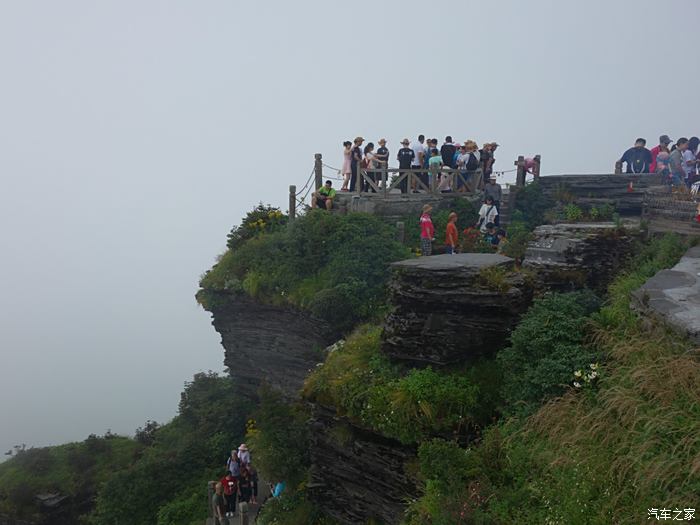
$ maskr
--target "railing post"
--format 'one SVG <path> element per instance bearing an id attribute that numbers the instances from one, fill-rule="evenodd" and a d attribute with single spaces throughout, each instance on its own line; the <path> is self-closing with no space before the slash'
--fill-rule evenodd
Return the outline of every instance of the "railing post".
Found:
<path id="1" fill-rule="evenodd" d="M 384 166 L 381 173 L 382 173 L 382 181 L 384 197 L 385 199 L 387 195 L 388 177 L 388 163 L 384 165 Z"/>
<path id="2" fill-rule="evenodd" d="M 296 185 L 289 185 L 289 220 L 291 221 L 295 219 L 296 213 Z"/>
<path id="3" fill-rule="evenodd" d="M 215 481 L 209 481 L 207 485 L 208 505 L 207 504 L 209 518 L 215 518 L 213 508 L 213 497 L 215 485 Z"/>
<path id="4" fill-rule="evenodd" d="M 534 163 L 533 173 L 533 177 L 535 181 L 539 180 L 540 176 L 541 159 L 541 155 L 537 154 L 533 159 Z"/>
<path id="5" fill-rule="evenodd" d="M 397 234 L 397 241 L 401 243 L 402 245 L 405 241 L 405 223 L 401 221 L 396 222 Z"/>
<path id="6" fill-rule="evenodd" d="M 524 187 L 525 185 L 526 174 L 525 161 L 524 156 L 520 155 L 514 163 L 516 167 L 516 187 Z"/>
<path id="7" fill-rule="evenodd" d="M 313 191 L 318 190 L 323 184 L 322 160 L 322 156 L 320 153 L 316 153 L 315 156 L 314 170 L 315 176 L 315 185 Z"/>
<path id="8" fill-rule="evenodd" d="M 622 164 L 623 164 L 621 160 L 617 160 L 615 163 L 614 174 L 622 174 Z"/>

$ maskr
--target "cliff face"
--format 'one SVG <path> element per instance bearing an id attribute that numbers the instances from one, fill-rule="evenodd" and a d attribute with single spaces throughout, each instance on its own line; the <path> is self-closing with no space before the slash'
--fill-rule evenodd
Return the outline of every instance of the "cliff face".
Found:
<path id="1" fill-rule="evenodd" d="M 382 349 L 392 358 L 407 361 L 445 365 L 493 353 L 505 345 L 511 329 L 531 302 L 531 288 L 521 273 L 512 272 L 514 260 L 500 255 L 469 253 L 465 254 L 424 257 L 392 264 L 393 275 L 390 284 L 390 300 L 393 310 L 386 318 Z"/>
<path id="2" fill-rule="evenodd" d="M 415 475 L 410 474 L 411 465 L 416 459 L 416 451 L 397 442 L 358 428 L 343 418 L 335 416 L 334 411 L 315 405 L 311 427 L 311 479 L 308 487 L 313 498 L 327 514 L 344 524 L 364 524 L 371 518 L 388 525 L 401 523 L 408 500 L 419 497 L 415 482 Z"/>
<path id="3" fill-rule="evenodd" d="M 334 335 L 326 323 L 294 308 L 262 304 L 244 295 L 219 294 L 214 306 L 210 307 L 213 318 L 212 324 L 221 337 L 225 353 L 224 362 L 243 394 L 254 399 L 260 385 L 264 383 L 279 391 L 287 398 L 296 398 L 308 371 L 323 358 L 319 351 L 334 341 Z"/>

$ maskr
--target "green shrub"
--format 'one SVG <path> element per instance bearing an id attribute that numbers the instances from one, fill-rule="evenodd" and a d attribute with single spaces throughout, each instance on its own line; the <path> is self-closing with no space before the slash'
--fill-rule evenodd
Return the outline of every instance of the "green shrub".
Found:
<path id="1" fill-rule="evenodd" d="M 236 293 L 244 292 L 258 300 L 275 304 L 291 304 L 311 311 L 328 321 L 337 332 L 347 331 L 360 322 L 377 316 L 385 304 L 385 284 L 389 274 L 388 263 L 411 256 L 409 251 L 398 242 L 394 230 L 375 216 L 364 214 L 339 215 L 320 210 L 313 210 L 302 217 L 272 232 L 260 231 L 243 242 L 236 242 L 234 248 L 223 255 L 214 267 L 201 278 L 198 299 L 204 306 L 212 307 L 212 295 L 208 290 Z"/>
<path id="2" fill-rule="evenodd" d="M 517 194 L 515 200 L 515 209 L 511 218 L 513 222 L 521 221 L 525 223 L 530 230 L 545 222 L 545 213 L 554 206 L 555 202 L 544 194 L 541 187 L 537 181 L 517 190 Z"/>
<path id="3" fill-rule="evenodd" d="M 196 490 L 183 492 L 158 509 L 156 525 L 200 525 L 202 522 L 202 517 L 208 516 L 206 485 Z"/>
<path id="4" fill-rule="evenodd" d="M 508 226 L 506 230 L 507 235 L 505 244 L 502 250 L 502 254 L 517 260 L 522 260 L 524 257 L 529 243 L 533 237 L 532 233 L 525 222 L 521 221 L 512 221 Z"/>
<path id="5" fill-rule="evenodd" d="M 283 401 L 278 393 L 265 389 L 261 391 L 260 403 L 247 427 L 246 441 L 249 446 L 259 472 L 268 480 L 280 479 L 285 481 L 290 488 L 294 487 L 304 479 L 307 473 L 309 460 L 308 454 L 309 448 L 308 435 L 306 421 L 309 415 L 300 408 Z"/>
<path id="6" fill-rule="evenodd" d="M 583 217 L 583 210 L 578 206 L 574 204 L 567 204 L 563 210 L 564 216 L 567 221 L 574 222 L 580 221 Z"/>
<path id="7" fill-rule="evenodd" d="M 278 230 L 288 222 L 288 216 L 282 213 L 279 208 L 259 203 L 254 209 L 247 213 L 239 226 L 233 227 L 227 237 L 227 247 L 232 250 L 242 245 L 245 241 L 254 237 L 263 232 L 269 233 Z"/>
<path id="8" fill-rule="evenodd" d="M 256 523 L 260 525 L 333 525 L 338 522 L 327 517 L 312 503 L 306 497 L 305 492 L 298 492 L 271 499 L 263 506 L 259 515 L 257 518 Z"/>
<path id="9" fill-rule="evenodd" d="M 506 411 L 511 412 L 519 408 L 531 409 L 544 400 L 563 393 L 570 384 L 573 371 L 582 368 L 586 368 L 600 358 L 598 352 L 587 343 L 589 317 L 599 306 L 599 299 L 588 290 L 563 294 L 550 294 L 536 300 L 511 335 L 511 345 L 497 354 L 503 371 L 503 397 L 506 403 Z"/>
<path id="10" fill-rule="evenodd" d="M 327 356 L 326 362 L 308 377 L 304 389 L 304 396 L 316 402 L 335 407 L 340 414 L 348 417 L 357 424 L 405 443 L 414 443 L 431 436 L 465 432 L 483 423 L 484 407 L 494 406 L 495 393 L 486 386 L 482 394 L 478 382 L 479 374 L 473 373 L 470 367 L 465 371 L 443 372 L 430 368 L 410 370 L 406 373 L 400 366 L 392 365 L 380 351 L 380 329 L 375 327 L 362 327 Z M 492 370 L 482 376 L 492 382 L 497 375 Z"/>

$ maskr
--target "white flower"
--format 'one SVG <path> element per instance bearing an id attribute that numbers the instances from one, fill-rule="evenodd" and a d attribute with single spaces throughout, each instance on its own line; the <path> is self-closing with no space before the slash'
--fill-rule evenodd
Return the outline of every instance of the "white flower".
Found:
<path id="1" fill-rule="evenodd" d="M 583 375 L 582 374 L 581 370 L 578 370 L 574 372 L 574 376 L 578 378 L 579 378 Z"/>
<path id="2" fill-rule="evenodd" d="M 591 369 L 595 371 L 596 369 L 597 371 L 598 365 L 597 363 L 596 363 L 591 363 L 590 366 Z"/>
<path id="3" fill-rule="evenodd" d="M 581 386 L 582 385 L 578 382 L 574 382 L 573 384 L 576 388 L 580 388 Z"/>
<path id="4" fill-rule="evenodd" d="M 590 379 L 595 379 L 597 376 L 598 375 L 596 371 L 594 371 L 589 375 Z"/>

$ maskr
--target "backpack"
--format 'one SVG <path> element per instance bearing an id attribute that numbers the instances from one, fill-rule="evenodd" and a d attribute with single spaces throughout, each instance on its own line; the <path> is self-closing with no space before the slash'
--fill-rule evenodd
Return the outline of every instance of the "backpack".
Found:
<path id="1" fill-rule="evenodd" d="M 475 171 L 477 170 L 479 166 L 479 162 L 474 154 L 475 153 L 469 153 L 469 159 L 466 164 L 466 170 L 469 171 Z"/>

